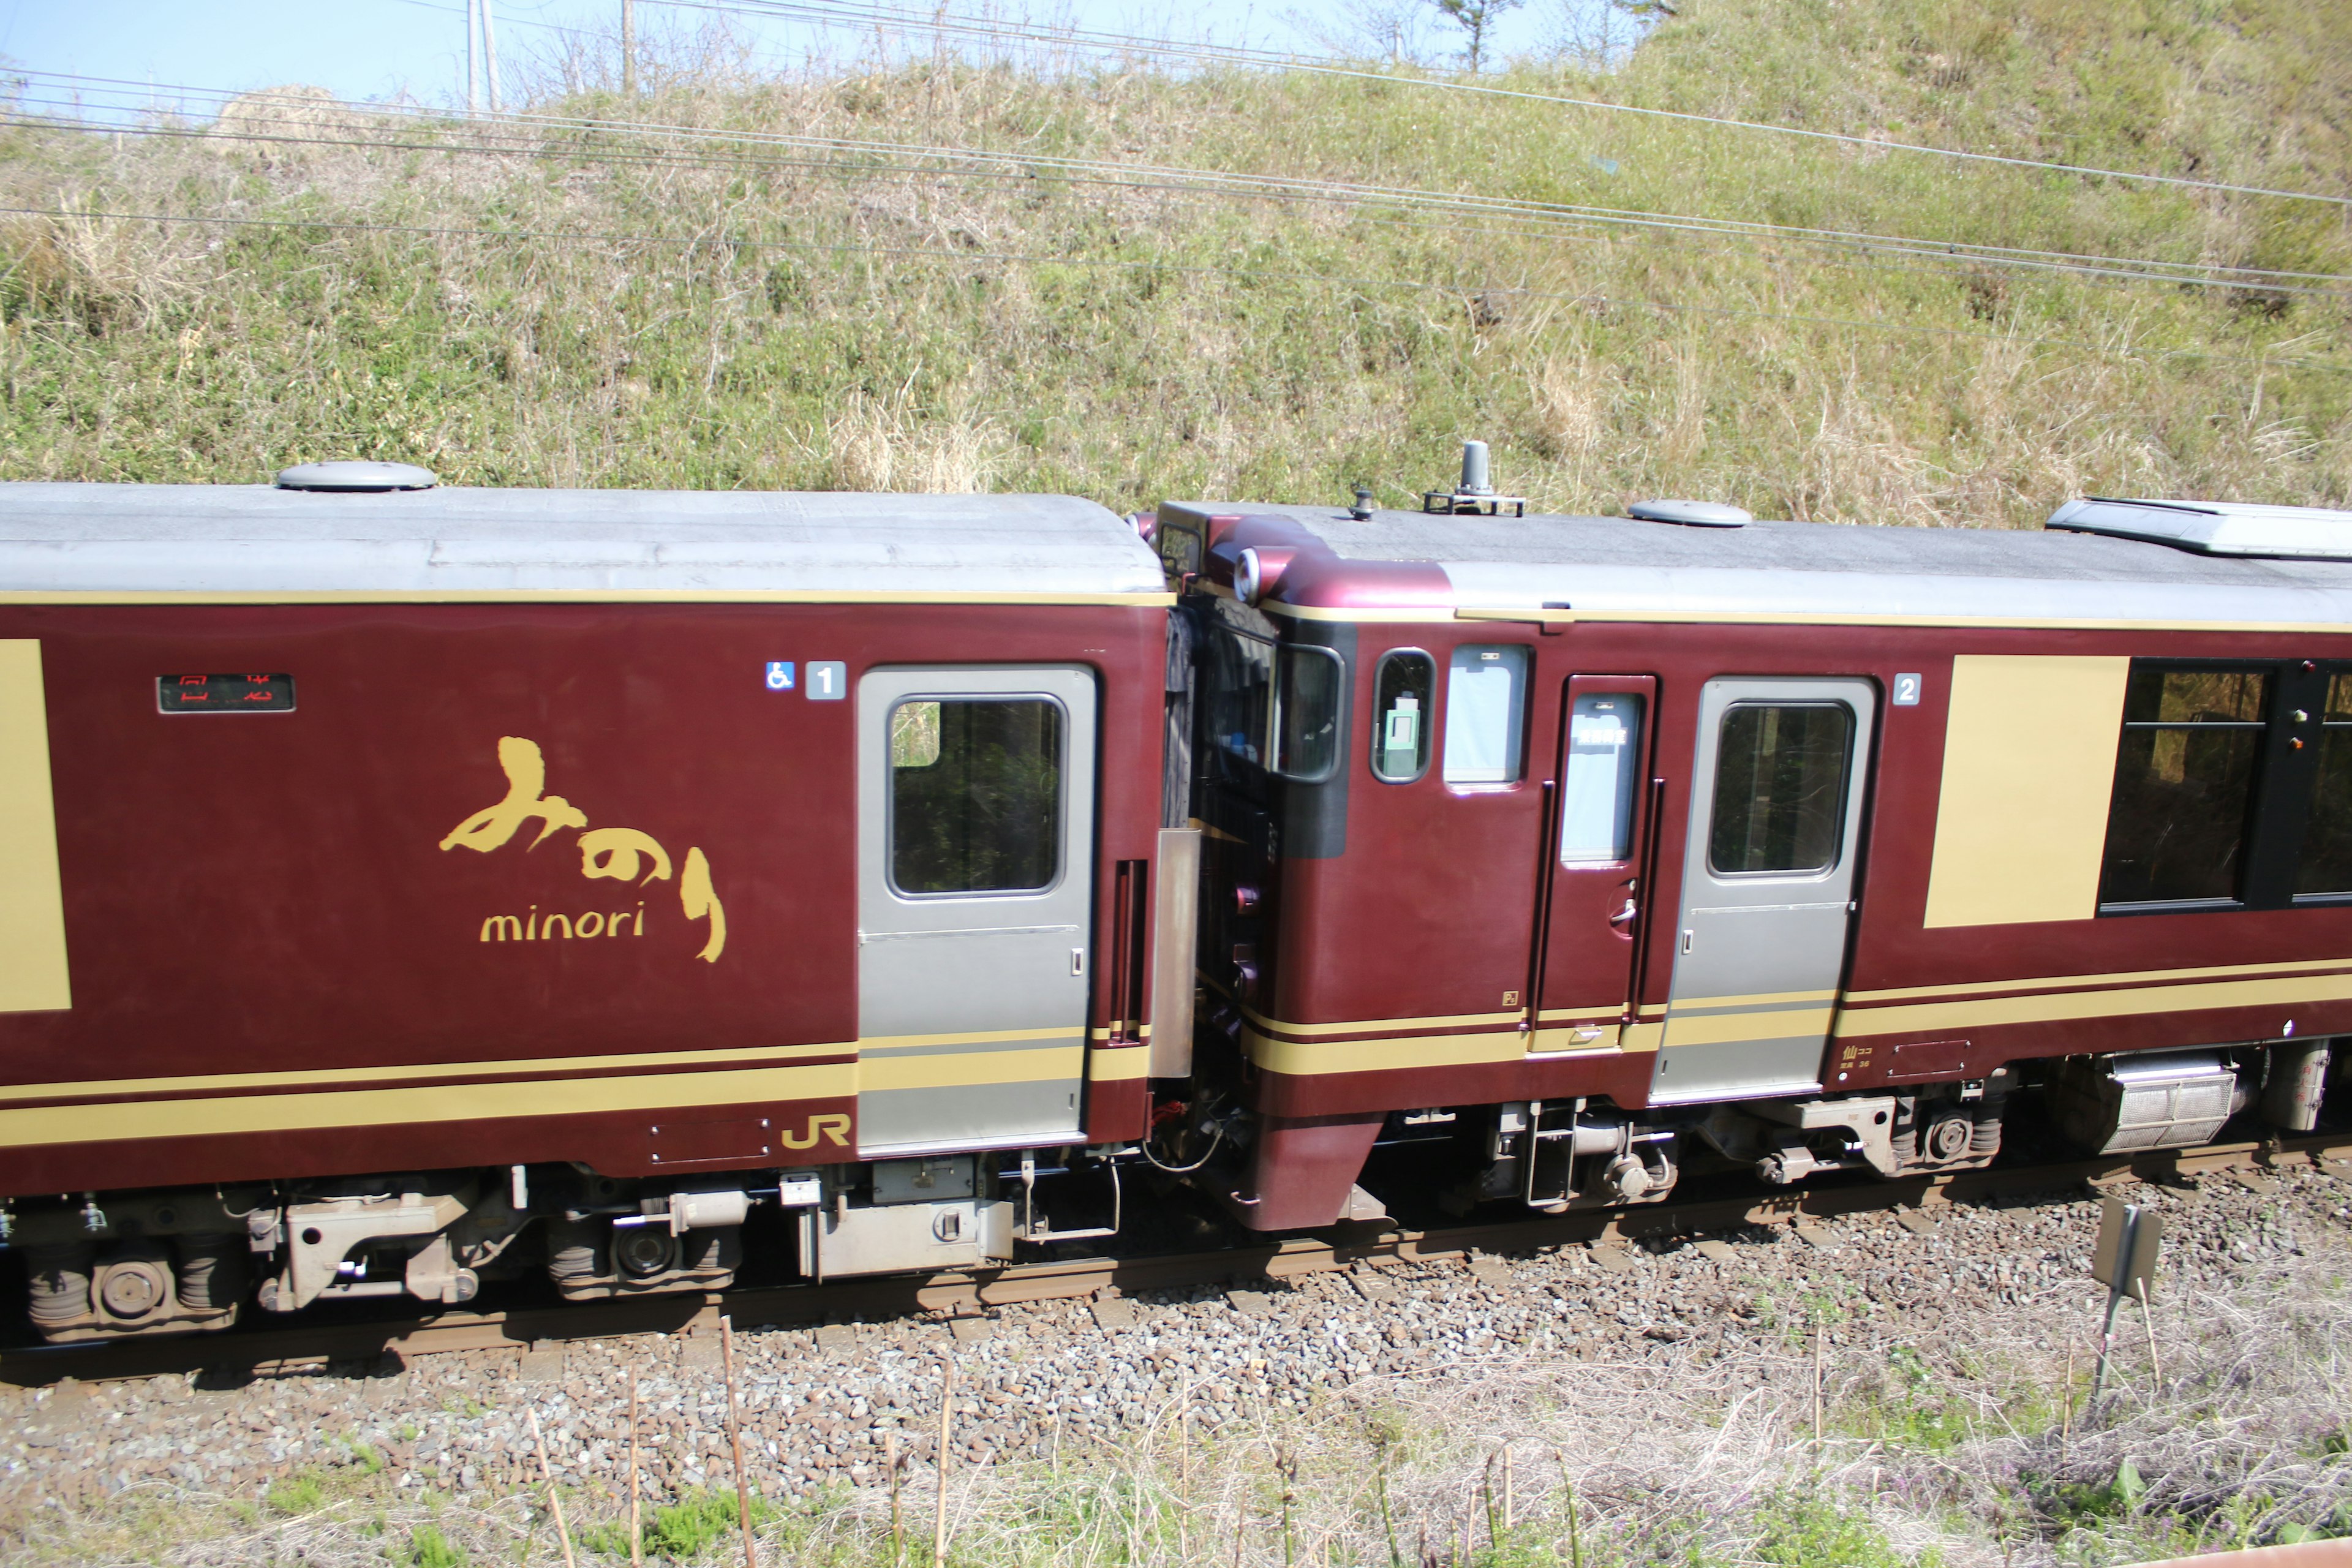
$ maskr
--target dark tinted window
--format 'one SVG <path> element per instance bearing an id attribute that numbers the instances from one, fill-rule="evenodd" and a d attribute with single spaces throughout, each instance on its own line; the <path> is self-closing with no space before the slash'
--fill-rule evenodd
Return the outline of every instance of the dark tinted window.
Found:
<path id="1" fill-rule="evenodd" d="M 1709 862 L 1717 873 L 1812 872 L 1828 869 L 1836 861 L 1853 721 L 1843 704 L 1758 704 L 1735 705 L 1722 719 L 1709 845 Z"/>
<path id="2" fill-rule="evenodd" d="M 1060 706 L 1044 698 L 908 700 L 891 714 L 890 880 L 899 893 L 929 894 L 1038 890 L 1053 883 L 1058 868 L 1063 721 Z"/>
<path id="3" fill-rule="evenodd" d="M 1211 748 L 1227 763 L 1227 777 L 1234 776 L 1234 763 L 1246 764 L 1252 769 L 1263 769 L 1270 760 L 1265 755 L 1265 732 L 1271 710 L 1276 644 L 1221 627 L 1209 640 L 1206 651 L 1206 721 Z"/>
<path id="4" fill-rule="evenodd" d="M 1428 763 L 1433 709 L 1434 668 L 1431 656 L 1417 650 L 1388 654 L 1379 665 L 1374 704 L 1371 763 L 1375 775 L 1389 782 L 1408 782 L 1420 776 Z"/>
<path id="5" fill-rule="evenodd" d="M 2098 895 L 2103 904 L 2235 899 L 2242 872 L 2256 769 L 2265 727 L 2270 675 L 2263 671 L 2134 668 L 2129 679 Z"/>
<path id="6" fill-rule="evenodd" d="M 1315 647 L 1285 647 L 1280 650 L 1275 744 L 1275 771 L 1289 777 L 1312 782 L 1327 778 L 1337 765 L 1343 665 L 1334 650 Z"/>
<path id="7" fill-rule="evenodd" d="M 2352 893 L 2352 676 L 2338 673 L 2330 679 L 2317 744 L 2316 775 L 2305 841 L 2297 864 L 2297 894 Z"/>

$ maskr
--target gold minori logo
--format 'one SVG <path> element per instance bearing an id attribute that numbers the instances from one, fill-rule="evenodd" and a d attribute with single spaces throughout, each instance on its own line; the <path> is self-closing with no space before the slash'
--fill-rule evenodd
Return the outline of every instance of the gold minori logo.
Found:
<path id="1" fill-rule="evenodd" d="M 546 767 L 540 746 L 529 738 L 503 737 L 498 743 L 498 757 L 509 784 L 505 798 L 467 818 L 439 842 L 442 851 L 462 847 L 486 855 L 506 846 L 527 823 L 540 824 L 526 849 L 534 848 L 559 831 L 577 830 L 583 878 L 643 885 L 673 879 L 673 858 L 657 840 L 641 830 L 626 827 L 590 828 L 587 815 L 561 795 L 545 795 Z M 568 940 L 643 936 L 645 902 L 637 901 L 634 909 L 540 914 L 535 904 L 528 916 L 493 915 L 482 922 L 481 942 Z M 688 847 L 677 878 L 681 908 L 686 919 L 709 921 L 709 938 L 697 957 L 716 963 L 727 941 L 724 909 L 713 888 L 709 862 L 700 847 Z"/>

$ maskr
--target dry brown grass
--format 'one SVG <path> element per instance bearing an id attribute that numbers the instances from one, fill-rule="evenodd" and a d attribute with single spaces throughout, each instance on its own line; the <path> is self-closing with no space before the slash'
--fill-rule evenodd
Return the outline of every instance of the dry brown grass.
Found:
<path id="1" fill-rule="evenodd" d="M 409 458 L 478 483 L 1069 489 L 1132 507 L 1174 494 L 1333 498 L 1368 479 L 1392 502 L 1443 477 L 1462 437 L 1492 440 L 1504 479 L 1550 506 L 1596 510 L 1651 492 L 1720 496 L 1779 515 L 1858 521 L 2028 525 L 2072 493 L 2122 490 L 2340 504 L 2352 500 L 2352 306 L 2036 273 L 1857 260 L 1811 248 L 1606 233 L 1519 235 L 1424 213 L 1075 183 L 1053 174 L 883 170 L 869 156 L 686 146 L 667 137 L 508 126 L 505 153 L 469 151 L 467 127 L 255 96 L 202 137 L 116 138 L 17 131 L 0 142 L 0 204 L 31 209 L 0 234 L 8 342 L 0 471 L 14 477 L 254 480 L 282 461 L 348 454 Z M 2054 179 L 1510 104 L 1476 107 L 1379 82 L 905 60 L 774 80 L 709 44 L 633 108 L 599 93 L 586 61 L 549 76 L 537 106 L 741 134 L 821 135 L 1489 193 L 2120 254 L 2342 270 L 2352 244 L 2277 204 Z M 2345 189 L 2343 45 L 2291 20 L 2283 0 L 2242 0 L 2227 18 L 2161 0 L 2140 32 L 2070 0 L 2003 0 L 1991 10 L 1904 0 L 1801 15 L 1745 0 L 1713 0 L 1654 38 L 1620 79 L 1525 76 L 1527 82 L 1729 111 Z M 363 226 L 249 228 L 91 217 L 100 211 Z"/>

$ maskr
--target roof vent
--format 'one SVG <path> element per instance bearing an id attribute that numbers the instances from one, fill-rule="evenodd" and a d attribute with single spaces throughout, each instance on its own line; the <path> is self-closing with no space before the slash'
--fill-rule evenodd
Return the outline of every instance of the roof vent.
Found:
<path id="1" fill-rule="evenodd" d="M 276 477 L 276 488 L 295 490 L 331 492 L 376 492 L 421 490 L 435 488 L 438 482 L 433 471 L 413 465 L 378 461 L 345 460 L 304 464 L 282 469 Z"/>
<path id="2" fill-rule="evenodd" d="M 2117 500 L 2092 497 L 2069 501 L 2051 516 L 2044 527 L 2051 530 L 2089 532 L 2163 544 L 2207 555 L 2352 560 L 2352 511 L 2257 504 Z"/>
<path id="3" fill-rule="evenodd" d="M 1724 503 L 1667 499 L 1637 501 L 1627 505 L 1628 515 L 1633 519 L 1702 527 L 1728 528 L 1744 526 L 1754 521 L 1752 514 L 1744 509 Z"/>

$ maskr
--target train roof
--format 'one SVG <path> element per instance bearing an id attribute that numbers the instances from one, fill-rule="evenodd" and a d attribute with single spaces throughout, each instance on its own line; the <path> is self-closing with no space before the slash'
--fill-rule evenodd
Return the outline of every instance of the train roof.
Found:
<path id="1" fill-rule="evenodd" d="M 1378 619 L 1379 579 L 1402 586 L 1396 563 L 1427 563 L 1441 570 L 1454 611 L 1572 611 L 1582 616 L 1684 619 L 1801 618 L 1843 622 L 2292 626 L 2352 632 L 2352 561 L 2203 553 L 2196 542 L 2077 531 L 1856 525 L 1763 521 L 1731 527 L 1572 515 L 1491 516 L 1378 510 L 1360 521 L 1347 508 L 1180 501 L 1161 508 L 1162 519 L 1240 518 L 1235 541 L 1246 546 L 1259 531 L 1276 548 L 1286 538 L 1322 560 L 1312 572 L 1288 574 L 1272 597 L 1299 615 Z M 2305 519 L 2333 520 L 2340 536 L 2352 539 L 2352 514 L 2308 512 Z M 1367 580 L 1365 591 L 1348 587 L 1352 566 Z"/>
<path id="2" fill-rule="evenodd" d="M 1165 598 L 1160 563 L 1129 523 L 1098 504 L 1075 497 L 459 488 L 346 494 L 249 486 L 0 483 L 0 598 L 413 599 L 647 598 L 778 600 L 990 600 L 1038 603 Z"/>

